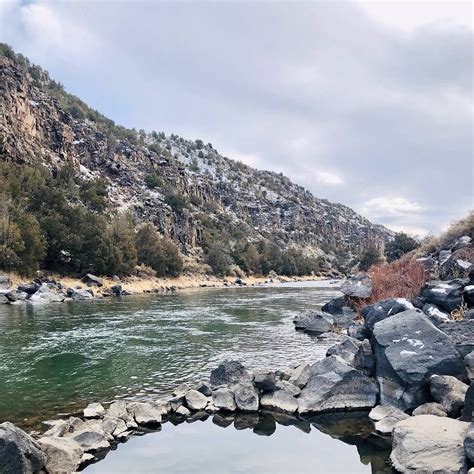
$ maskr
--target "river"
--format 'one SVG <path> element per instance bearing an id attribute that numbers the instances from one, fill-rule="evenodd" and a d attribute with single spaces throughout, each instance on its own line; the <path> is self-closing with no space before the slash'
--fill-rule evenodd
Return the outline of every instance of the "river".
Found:
<path id="1" fill-rule="evenodd" d="M 238 359 L 249 368 L 283 368 L 305 361 L 313 361 L 323 357 L 328 345 L 293 329 L 292 318 L 300 312 L 318 308 L 325 302 L 338 294 L 335 286 L 327 282 L 307 282 L 258 287 L 192 290 L 171 294 L 45 305 L 0 305 L 0 421 L 8 420 L 25 428 L 37 428 L 39 421 L 76 411 L 92 401 L 108 402 L 118 398 L 145 399 L 169 392 L 181 382 L 208 379 L 211 370 L 223 359 Z M 338 464 L 331 461 L 333 444 L 321 442 L 322 433 L 329 430 L 329 439 L 333 441 L 332 429 L 322 428 L 317 420 L 309 431 L 290 420 L 282 424 L 272 418 L 271 426 L 279 426 L 271 434 L 272 443 L 259 442 L 260 448 L 254 446 L 257 436 L 244 436 L 239 430 L 225 429 L 210 420 L 177 426 L 165 424 L 162 432 L 132 439 L 103 461 L 87 469 L 97 472 L 131 472 L 123 459 L 134 460 L 133 449 L 148 453 L 151 459 L 134 472 L 154 472 L 153 458 L 158 454 L 163 464 L 162 472 L 199 472 L 199 466 L 210 472 L 262 472 L 253 456 L 244 454 L 231 470 L 227 462 L 235 442 L 245 451 L 255 449 L 265 458 L 265 449 L 278 452 L 289 461 L 294 452 L 293 465 L 303 472 L 311 466 L 306 462 L 295 466 L 296 459 L 309 455 L 311 441 L 329 450 L 321 461 L 325 467 Z M 212 441 L 220 440 L 227 448 L 221 447 L 218 454 L 213 450 L 217 462 L 194 465 L 191 460 L 206 450 L 198 440 L 207 440 L 207 448 L 213 445 Z M 347 472 L 370 471 L 370 466 L 360 462 L 358 453 L 351 447 L 351 452 L 356 464 L 343 457 L 350 467 Z M 173 446 L 192 446 L 177 468 L 172 455 Z M 349 434 L 362 421 L 347 418 L 340 423 Z M 154 449 L 168 450 L 168 454 L 154 453 Z M 302 453 L 291 449 L 300 444 Z M 335 424 L 332 418 L 323 426 Z M 268 426 L 268 417 L 262 423 Z"/>

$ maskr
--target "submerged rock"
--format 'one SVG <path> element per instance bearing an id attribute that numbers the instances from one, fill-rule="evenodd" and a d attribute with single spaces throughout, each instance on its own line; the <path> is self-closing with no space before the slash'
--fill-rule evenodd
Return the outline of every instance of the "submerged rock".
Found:
<path id="1" fill-rule="evenodd" d="M 428 386 L 431 375 L 438 374 L 442 375 L 447 374 L 463 377 L 465 373 L 463 361 L 459 353 L 448 337 L 428 320 L 426 316 L 416 310 L 406 310 L 375 324 L 372 343 L 376 360 L 376 375 L 380 388 L 380 400 L 381 404 L 395 405 L 403 410 L 415 408 L 421 404 L 430 401 L 430 395 Z"/>
<path id="2" fill-rule="evenodd" d="M 390 458 L 394 468 L 401 472 L 467 472 L 466 458 L 463 443 L 468 430 L 468 423 L 456 420 L 430 415 L 420 415 L 411 417 L 396 424 L 393 431 L 393 446 Z"/>

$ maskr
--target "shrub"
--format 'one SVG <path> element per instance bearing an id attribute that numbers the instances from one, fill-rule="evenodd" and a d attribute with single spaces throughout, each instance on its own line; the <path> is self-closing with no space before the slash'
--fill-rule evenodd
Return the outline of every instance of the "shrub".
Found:
<path id="1" fill-rule="evenodd" d="M 162 186 L 162 181 L 158 175 L 158 174 L 154 172 L 150 172 L 145 175 L 144 180 L 144 181 L 146 185 L 149 189 L 154 189 Z"/>
<path id="2" fill-rule="evenodd" d="M 395 235 L 394 239 L 386 244 L 385 251 L 385 255 L 389 263 L 400 258 L 404 255 L 416 249 L 419 245 L 418 241 L 414 238 L 405 233 L 401 232 Z"/>
<path id="3" fill-rule="evenodd" d="M 185 198 L 180 194 L 176 192 L 168 195 L 165 198 L 165 203 L 169 205 L 172 209 L 172 210 L 178 214 L 181 214 L 183 211 L 187 206 L 187 202 Z"/>
<path id="4" fill-rule="evenodd" d="M 232 260 L 225 249 L 221 245 L 213 244 L 209 248 L 205 256 L 206 263 L 212 268 L 214 274 L 218 276 L 224 276 L 228 273 L 230 265 L 232 264 Z"/>
<path id="5" fill-rule="evenodd" d="M 381 257 L 380 253 L 378 249 L 374 247 L 369 247 L 361 256 L 358 266 L 360 271 L 367 271 L 371 267 L 381 261 Z"/>

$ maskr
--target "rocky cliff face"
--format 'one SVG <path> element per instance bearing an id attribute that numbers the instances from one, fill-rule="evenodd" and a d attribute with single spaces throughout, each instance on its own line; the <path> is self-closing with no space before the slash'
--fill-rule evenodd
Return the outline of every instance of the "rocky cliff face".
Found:
<path id="1" fill-rule="evenodd" d="M 17 163 L 33 164 L 39 162 L 55 173 L 68 162 L 85 178 L 104 177 L 108 184 L 109 212 L 130 211 L 140 220 L 151 220 L 162 233 L 177 242 L 184 254 L 199 255 L 204 232 L 215 228 L 229 236 L 231 243 L 240 237 L 254 242 L 264 239 L 272 240 L 282 248 L 294 247 L 309 255 L 320 255 L 334 261 L 335 253 L 350 257 L 370 245 L 380 246 L 393 234 L 382 226 L 373 224 L 347 207 L 319 199 L 281 174 L 257 170 L 222 156 L 211 144 L 187 140 L 177 136 L 126 130 L 92 110 L 78 99 L 68 94 L 41 69 L 17 58 L 2 57 L 0 61 L 0 155 L 1 159 Z"/>

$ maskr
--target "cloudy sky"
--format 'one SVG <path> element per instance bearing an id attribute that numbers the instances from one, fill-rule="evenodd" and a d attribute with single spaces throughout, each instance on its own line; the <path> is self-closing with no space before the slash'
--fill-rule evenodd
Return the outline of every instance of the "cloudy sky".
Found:
<path id="1" fill-rule="evenodd" d="M 281 171 L 313 192 L 316 196 L 347 204 L 374 221 L 417 234 L 436 233 L 473 208 L 473 42 L 472 3 L 445 2 L 270 2 L 215 2 L 101 1 L 63 2 L 0 0 L 0 38 L 45 68 L 70 91 L 118 123 L 139 129 L 154 130 L 210 141 L 221 153 L 259 168 Z"/>

